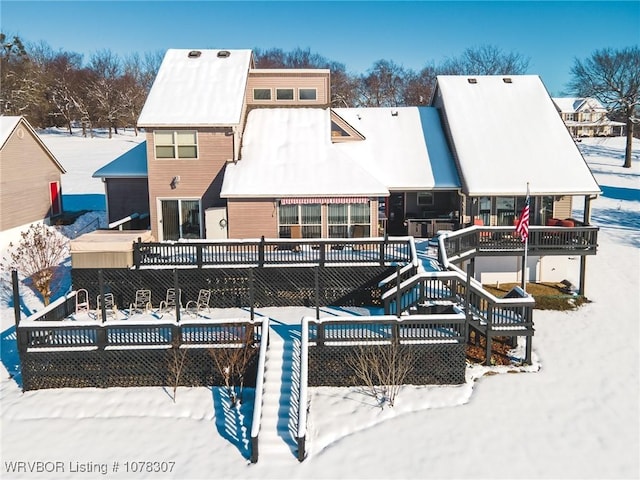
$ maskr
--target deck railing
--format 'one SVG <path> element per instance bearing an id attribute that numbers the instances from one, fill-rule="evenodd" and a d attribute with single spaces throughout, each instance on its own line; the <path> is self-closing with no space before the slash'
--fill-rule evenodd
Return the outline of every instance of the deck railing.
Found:
<path id="1" fill-rule="evenodd" d="M 182 266 L 204 267 L 213 266 L 265 266 L 294 264 L 323 266 L 328 265 L 366 264 L 389 265 L 415 262 L 416 255 L 413 237 L 382 237 L 339 239 L 266 239 L 212 241 L 208 240 L 194 240 L 171 242 L 134 242 L 133 247 L 134 263 L 135 267 Z"/>
<path id="2" fill-rule="evenodd" d="M 513 227 L 491 227 L 473 226 L 453 232 L 446 232 L 440 239 L 449 262 L 472 256 L 489 255 L 521 255 L 524 251 L 524 243 L 515 234 Z M 529 230 L 528 249 L 529 254 L 538 255 L 592 255 L 596 253 L 597 243 L 598 227 L 589 226 L 579 227 L 557 227 L 531 226 Z"/>
<path id="3" fill-rule="evenodd" d="M 254 342 L 260 342 L 262 334 L 262 323 L 246 319 L 186 320 L 179 322 L 168 320 L 166 316 L 161 319 L 143 319 L 137 320 L 131 317 L 126 320 L 108 320 L 102 323 L 94 320 L 64 320 L 52 321 L 28 319 L 21 321 L 16 331 L 19 352 L 123 349 L 134 348 L 215 348 L 219 347 L 232 348 L 241 348 L 246 338 L 252 338 Z"/>

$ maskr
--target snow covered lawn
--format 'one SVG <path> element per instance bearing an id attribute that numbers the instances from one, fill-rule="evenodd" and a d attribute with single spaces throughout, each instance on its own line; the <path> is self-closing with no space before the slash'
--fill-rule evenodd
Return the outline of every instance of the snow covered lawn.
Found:
<path id="1" fill-rule="evenodd" d="M 640 141 L 635 143 L 636 151 L 632 169 L 621 169 L 624 138 L 585 139 L 580 145 L 605 195 L 594 202 L 593 221 L 600 227 L 598 255 L 587 259 L 586 294 L 592 302 L 571 312 L 535 311 L 534 364 L 527 372 L 487 375 L 485 367 L 469 367 L 467 384 L 454 387 L 403 387 L 393 408 L 381 409 L 355 388 L 316 388 L 311 392 L 308 445 L 309 457 L 303 462 L 272 463 L 266 456 L 253 466 L 246 462 L 246 432 L 236 426 L 246 412 L 222 411 L 219 388 L 179 388 L 175 404 L 165 388 L 62 389 L 22 392 L 14 379 L 9 378 L 6 360 L 12 335 L 13 311 L 6 281 L 0 299 L 2 322 L 2 358 L 0 392 L 2 404 L 2 478 L 101 478 L 103 465 L 108 478 L 258 478 L 640 478 L 639 386 L 640 264 Z M 36 473 L 16 472 L 16 462 L 48 462 L 59 471 Z M 280 322 L 298 321 L 303 313 L 300 309 L 278 309 L 267 313 Z M 133 471 L 133 461 L 172 465 L 171 471 L 146 471 Z M 40 309 L 37 299 L 25 292 L 25 305 Z M 68 171 L 74 171 L 74 163 L 61 155 L 60 160 Z M 492 373 L 504 372 L 504 367 L 494 367 Z"/>

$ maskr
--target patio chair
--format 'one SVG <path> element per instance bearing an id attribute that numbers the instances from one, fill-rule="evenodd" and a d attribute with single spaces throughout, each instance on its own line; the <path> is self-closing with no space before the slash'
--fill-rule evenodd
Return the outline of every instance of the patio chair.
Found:
<path id="1" fill-rule="evenodd" d="M 134 302 L 130 304 L 128 312 L 129 316 L 130 315 L 137 313 L 141 314 L 150 312 L 152 310 L 151 295 L 151 290 L 142 289 L 136 291 L 135 298 Z"/>
<path id="2" fill-rule="evenodd" d="M 107 318 L 110 315 L 117 319 L 117 307 L 115 303 L 114 296 L 112 293 L 105 293 L 104 296 L 105 309 Z M 102 295 L 98 295 L 96 302 L 97 307 L 96 310 L 96 319 L 102 319 Z"/>
<path id="3" fill-rule="evenodd" d="M 89 302 L 88 297 L 88 291 L 85 289 L 79 289 L 76 293 L 76 303 L 75 314 L 77 315 L 83 313 L 89 314 L 90 310 Z"/>
<path id="4" fill-rule="evenodd" d="M 197 300 L 188 301 L 185 308 L 192 315 L 196 317 L 200 314 L 200 312 L 205 310 L 210 313 L 210 308 L 209 304 L 211 295 L 211 291 L 208 289 L 200 289 Z"/>
<path id="5" fill-rule="evenodd" d="M 176 306 L 182 309 L 181 289 L 169 288 L 167 290 L 165 300 L 161 301 L 159 307 L 158 312 L 161 318 L 165 312 L 171 313 L 175 312 Z"/>

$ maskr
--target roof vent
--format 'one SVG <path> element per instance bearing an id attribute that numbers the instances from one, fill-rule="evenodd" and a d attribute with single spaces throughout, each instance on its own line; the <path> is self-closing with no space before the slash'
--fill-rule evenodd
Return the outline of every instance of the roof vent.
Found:
<path id="1" fill-rule="evenodd" d="M 230 52 L 226 50 L 222 50 L 218 52 L 217 55 L 218 58 L 226 58 L 230 56 Z"/>
<path id="2" fill-rule="evenodd" d="M 188 53 L 188 58 L 198 58 L 200 57 L 202 52 L 198 50 L 193 50 Z"/>
<path id="3" fill-rule="evenodd" d="M 477 79 L 475 78 L 469 78 L 467 79 L 468 83 L 473 84 L 477 84 Z"/>
<path id="4" fill-rule="evenodd" d="M 508 77 L 505 77 L 502 79 L 504 83 L 510 84 L 512 83 L 512 79 Z"/>
<path id="5" fill-rule="evenodd" d="M 398 111 L 396 110 L 392 110 L 391 113 L 392 116 L 398 116 Z"/>

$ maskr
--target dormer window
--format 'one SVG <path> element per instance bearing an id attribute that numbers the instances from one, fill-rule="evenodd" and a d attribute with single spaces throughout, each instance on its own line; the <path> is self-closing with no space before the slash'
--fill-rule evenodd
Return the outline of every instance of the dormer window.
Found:
<path id="1" fill-rule="evenodd" d="M 253 91 L 253 99 L 256 100 L 271 100 L 271 89 L 269 88 L 254 88 Z"/>
<path id="2" fill-rule="evenodd" d="M 299 100 L 304 101 L 315 101 L 317 98 L 317 90 L 314 88 L 300 88 L 298 92 Z"/>
<path id="3" fill-rule="evenodd" d="M 294 89 L 292 88 L 277 88 L 276 91 L 276 100 L 293 100 L 294 98 Z"/>

